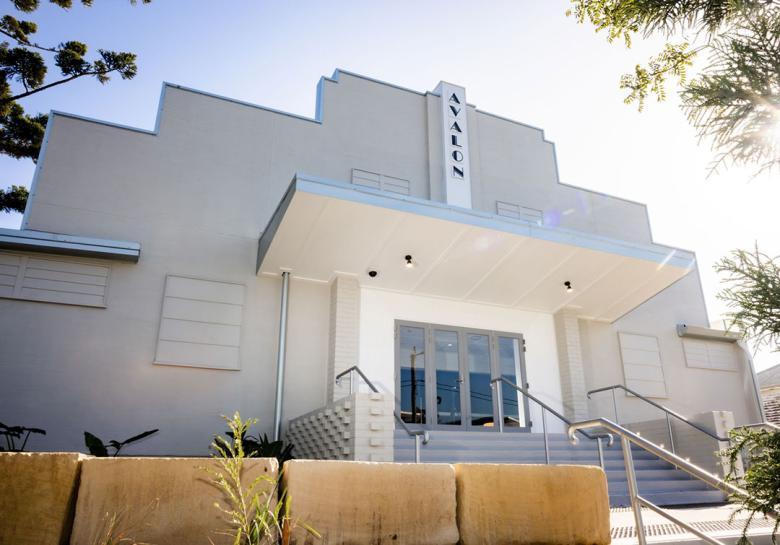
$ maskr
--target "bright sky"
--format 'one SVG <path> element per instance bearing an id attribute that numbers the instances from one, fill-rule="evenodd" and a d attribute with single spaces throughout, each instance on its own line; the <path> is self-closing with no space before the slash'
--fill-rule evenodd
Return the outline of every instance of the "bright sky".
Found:
<path id="1" fill-rule="evenodd" d="M 725 309 L 715 296 L 720 284 L 711 264 L 734 248 L 751 248 L 755 241 L 770 255 L 780 254 L 779 174 L 751 179 L 751 171 L 732 170 L 707 178 L 708 166 L 713 157 L 706 143 L 699 145 L 672 92 L 668 103 L 650 103 L 643 114 L 624 104 L 617 83 L 620 75 L 658 50 L 662 42 L 636 43 L 630 51 L 564 16 L 569 0 L 432 1 L 274 1 L 154 0 L 152 4 L 132 7 L 118 0 L 97 0 L 92 8 L 75 7 L 68 13 L 45 2 L 29 19 L 40 23 L 39 43 L 55 43 L 69 39 L 83 40 L 95 48 L 133 51 L 139 55 L 139 75 L 131 81 L 116 80 L 103 87 L 93 80 L 77 81 L 26 99 L 23 103 L 30 112 L 54 109 L 149 129 L 153 127 L 162 80 L 304 115 L 313 115 L 317 80 L 337 67 L 422 91 L 432 90 L 441 79 L 464 85 L 469 101 L 481 109 L 546 129 L 546 138 L 556 144 L 561 181 L 648 204 L 655 241 L 697 252 L 710 317 L 715 320 Z M 34 165 L 0 156 L 1 185 L 30 183 Z M 759 370 L 780 361 L 778 353 L 760 353 L 755 360 Z M 19 227 L 20 215 L 0 214 L 0 227 Z"/>

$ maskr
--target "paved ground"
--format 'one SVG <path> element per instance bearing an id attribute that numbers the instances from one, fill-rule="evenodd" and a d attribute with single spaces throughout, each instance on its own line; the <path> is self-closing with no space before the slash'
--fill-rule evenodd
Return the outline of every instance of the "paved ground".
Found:
<path id="1" fill-rule="evenodd" d="M 729 543 L 734 543 L 741 534 L 747 517 L 746 513 L 737 514 L 733 522 L 728 521 L 736 509 L 730 505 L 713 507 L 669 508 L 669 512 L 678 518 L 710 536 Z M 699 541 L 697 537 L 659 515 L 644 509 L 643 518 L 648 543 L 656 544 L 686 542 L 693 543 Z M 629 545 L 637 543 L 633 511 L 628 508 L 611 509 L 612 538 L 615 545 Z M 774 521 L 757 517 L 751 524 L 749 535 L 755 544 L 768 543 Z"/>

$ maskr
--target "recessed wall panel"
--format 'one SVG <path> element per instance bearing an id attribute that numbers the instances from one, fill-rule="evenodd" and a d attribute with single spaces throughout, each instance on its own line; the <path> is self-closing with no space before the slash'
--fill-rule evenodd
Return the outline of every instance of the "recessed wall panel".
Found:
<path id="1" fill-rule="evenodd" d="M 236 370 L 240 368 L 240 343 L 245 289 L 244 285 L 226 282 L 169 275 L 166 280 L 160 323 L 155 363 Z"/>

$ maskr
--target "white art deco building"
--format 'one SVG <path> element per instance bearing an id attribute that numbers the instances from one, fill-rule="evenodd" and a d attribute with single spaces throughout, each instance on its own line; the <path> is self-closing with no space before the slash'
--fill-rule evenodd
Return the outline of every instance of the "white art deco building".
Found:
<path id="1" fill-rule="evenodd" d="M 154 427 L 162 431 L 134 447 L 137 454 L 201 455 L 222 424 L 218 416 L 236 411 L 260 418 L 260 429 L 294 440 L 299 456 L 408 461 L 413 439 L 402 429 L 430 431 L 422 459 L 468 458 L 469 452 L 489 451 L 494 437 L 516 438 L 517 451 L 543 431 L 563 433 L 566 420 L 603 416 L 635 426 L 669 444 L 665 414 L 652 403 L 670 408 L 718 436 L 732 425 L 762 420 L 751 361 L 732 335 L 710 329 L 694 253 L 654 242 L 644 204 L 560 183 L 553 146 L 539 129 L 483 111 L 467 102 L 464 88 L 442 82 L 433 91 L 418 92 L 340 70 L 319 82 L 315 118 L 304 117 L 165 83 L 154 130 L 143 130 L 58 112 L 51 115 L 21 231 L 0 229 L 0 422 L 41 427 L 49 432 L 33 446 L 46 450 L 83 450 L 83 430 L 120 438 Z M 675 419 L 671 441 L 703 460 L 718 448 L 718 442 Z M 338 374 L 356 365 L 380 393 L 349 393 L 350 379 L 335 382 Z M 640 396 L 618 389 L 588 393 L 621 384 Z"/>

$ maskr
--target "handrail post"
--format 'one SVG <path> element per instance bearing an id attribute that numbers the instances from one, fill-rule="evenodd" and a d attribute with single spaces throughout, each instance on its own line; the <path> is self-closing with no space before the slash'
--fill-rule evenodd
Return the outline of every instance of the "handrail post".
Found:
<path id="1" fill-rule="evenodd" d="M 421 461 L 421 442 L 422 436 L 418 434 L 414 435 L 415 447 L 415 463 L 419 464 Z"/>
<path id="2" fill-rule="evenodd" d="M 642 506 L 639 500 L 639 496 L 631 449 L 631 443 L 627 437 L 622 436 L 621 439 L 628 490 L 635 521 L 637 538 L 639 545 L 647 545 L 641 510 Z"/>
<path id="3" fill-rule="evenodd" d="M 675 445 L 673 435 L 673 431 L 671 421 L 668 413 L 664 413 L 666 414 L 666 419 L 669 436 L 671 453 L 676 454 L 675 447 Z"/>
<path id="4" fill-rule="evenodd" d="M 549 442 L 547 429 L 546 418 L 546 411 L 544 407 L 542 407 L 542 422 L 544 443 L 545 459 L 547 465 L 551 464 L 550 463 L 550 459 Z"/>
<path id="5" fill-rule="evenodd" d="M 355 370 L 352 370 L 349 375 L 349 390 L 350 396 L 357 392 L 359 389 L 359 379 Z"/>
<path id="6" fill-rule="evenodd" d="M 495 386 L 495 390 L 497 398 L 498 410 L 498 425 L 499 433 L 503 433 L 504 429 L 504 412 L 503 403 L 502 388 L 502 384 L 500 380 L 494 382 Z"/>
<path id="7" fill-rule="evenodd" d="M 615 423 L 619 424 L 618 412 L 616 399 L 615 388 L 611 389 L 613 401 L 613 406 L 615 418 Z"/>
<path id="8" fill-rule="evenodd" d="M 597 443 L 599 461 L 599 464 L 602 470 L 605 470 L 605 466 L 603 446 L 601 437 L 596 437 Z"/>

